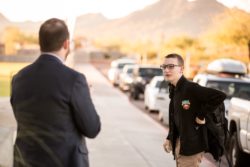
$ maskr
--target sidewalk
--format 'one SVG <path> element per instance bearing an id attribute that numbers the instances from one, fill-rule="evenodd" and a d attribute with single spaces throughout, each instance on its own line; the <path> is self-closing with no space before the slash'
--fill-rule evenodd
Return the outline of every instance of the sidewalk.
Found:
<path id="1" fill-rule="evenodd" d="M 93 167 L 175 167 L 175 162 L 172 155 L 164 152 L 162 145 L 168 132 L 164 128 L 133 106 L 125 95 L 117 89 L 114 89 L 104 76 L 101 75 L 93 66 L 86 64 L 80 64 L 75 66 L 77 70 L 85 74 L 89 83 L 91 86 L 91 94 L 97 110 L 101 117 L 102 127 L 101 133 L 98 135 L 96 139 L 87 141 L 89 150 L 90 164 Z M 204 159 L 201 167 L 210 167 L 214 166 L 205 159 Z"/>
<path id="2" fill-rule="evenodd" d="M 13 114 L 12 109 L 9 102 L 9 97 L 1 97 L 0 100 L 0 166 L 3 167 L 11 167 L 13 163 L 13 148 L 14 140 L 16 132 L 16 122 Z"/>

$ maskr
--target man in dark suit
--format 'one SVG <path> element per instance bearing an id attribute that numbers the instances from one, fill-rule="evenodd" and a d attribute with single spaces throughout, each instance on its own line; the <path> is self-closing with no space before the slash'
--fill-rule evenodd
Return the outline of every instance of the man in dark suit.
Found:
<path id="1" fill-rule="evenodd" d="M 39 41 L 41 53 L 40 57 L 32 64 L 24 68 L 13 77 L 12 86 L 11 102 L 15 117 L 18 125 L 16 142 L 14 148 L 14 167 L 88 167 L 88 153 L 85 141 L 85 137 L 92 138 L 96 137 L 100 130 L 100 120 L 91 99 L 87 82 L 84 75 L 69 68 L 63 64 L 69 52 L 69 31 L 64 21 L 54 18 L 48 20 L 41 25 L 39 32 Z"/>

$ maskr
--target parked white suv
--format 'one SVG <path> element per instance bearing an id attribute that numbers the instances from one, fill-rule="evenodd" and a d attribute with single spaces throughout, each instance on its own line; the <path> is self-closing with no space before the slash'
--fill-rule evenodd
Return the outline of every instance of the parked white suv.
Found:
<path id="1" fill-rule="evenodd" d="M 226 147 L 227 149 L 228 156 L 233 166 L 239 167 L 244 166 L 248 166 L 250 157 L 250 104 L 250 86 L 247 93 L 247 91 L 244 93 L 248 94 L 248 98 L 235 98 L 235 97 L 231 99 L 229 107 L 229 114 L 228 118 L 229 126 L 229 130 L 230 134 L 228 142 Z"/>
<path id="2" fill-rule="evenodd" d="M 202 86 L 213 88 L 224 92 L 227 96 L 226 100 L 224 102 L 226 110 L 226 114 L 227 114 L 229 103 L 231 98 L 234 97 L 240 97 L 244 96 L 243 94 L 245 91 L 250 89 L 250 80 L 246 78 L 242 77 L 223 77 L 210 74 L 199 74 L 194 77 L 193 81 L 196 82 Z"/>
<path id="3" fill-rule="evenodd" d="M 159 101 L 159 94 L 163 92 L 167 92 L 168 86 L 168 82 L 164 80 L 164 77 L 162 76 L 156 76 L 149 82 L 151 83 L 147 84 L 145 89 L 144 96 L 144 100 L 145 110 L 146 108 L 149 112 L 153 111 L 157 111 L 158 112 L 160 108 L 160 104 L 161 105 L 158 101 Z M 166 90 L 163 90 L 164 89 Z"/>
<path id="4" fill-rule="evenodd" d="M 208 74 L 198 74 L 194 77 L 193 81 L 201 85 L 202 86 L 213 88 L 222 91 L 227 95 L 227 99 L 224 102 L 226 110 L 226 117 L 230 100 L 233 97 L 242 97 L 244 92 L 250 88 L 250 79 L 246 77 L 245 76 L 247 72 L 247 69 L 245 64 L 239 61 L 230 59 L 218 59 L 208 64 L 207 69 Z"/>

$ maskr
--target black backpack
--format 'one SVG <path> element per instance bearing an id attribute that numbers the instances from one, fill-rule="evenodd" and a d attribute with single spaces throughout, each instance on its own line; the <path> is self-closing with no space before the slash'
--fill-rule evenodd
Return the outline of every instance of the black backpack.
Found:
<path id="1" fill-rule="evenodd" d="M 228 121 L 226 117 L 225 116 L 225 107 L 223 101 L 213 112 L 207 113 L 206 118 L 205 130 L 204 132 L 205 140 L 207 144 L 207 150 L 204 152 L 207 152 L 211 154 L 216 161 L 220 161 L 222 156 L 227 154 L 224 153 L 226 152 L 225 147 L 228 137 L 229 133 L 228 128 Z M 229 161 L 226 155 L 228 163 Z"/>

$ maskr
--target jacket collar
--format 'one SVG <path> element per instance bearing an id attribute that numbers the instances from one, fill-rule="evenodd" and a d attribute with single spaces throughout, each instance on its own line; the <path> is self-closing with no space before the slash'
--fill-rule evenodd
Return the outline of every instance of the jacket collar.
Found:
<path id="1" fill-rule="evenodd" d="M 179 90 L 183 87 L 184 83 L 188 80 L 182 75 L 180 79 L 178 81 L 176 85 L 175 90 Z"/>
<path id="2" fill-rule="evenodd" d="M 38 61 L 42 60 L 43 61 L 55 61 L 59 63 L 63 64 L 63 63 L 60 59 L 53 55 L 46 53 L 45 54 L 41 54 L 38 59 Z"/>

